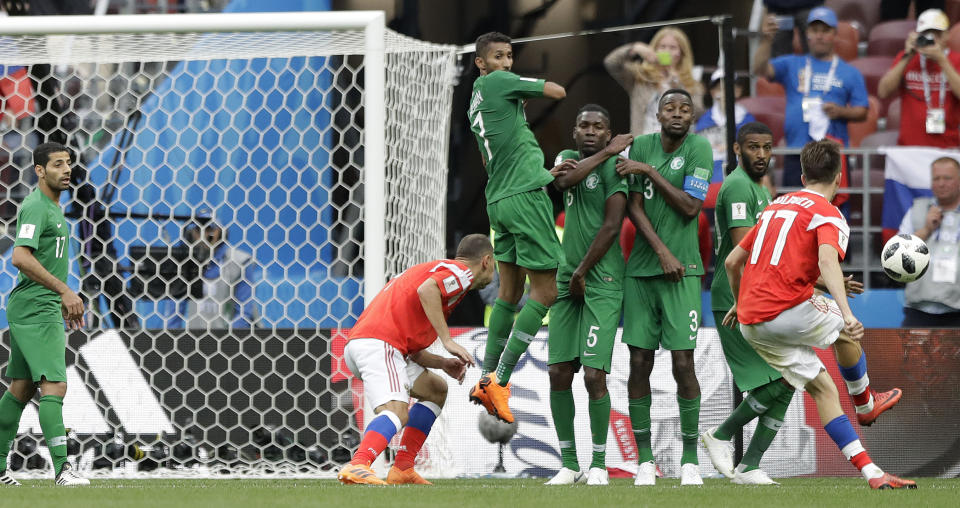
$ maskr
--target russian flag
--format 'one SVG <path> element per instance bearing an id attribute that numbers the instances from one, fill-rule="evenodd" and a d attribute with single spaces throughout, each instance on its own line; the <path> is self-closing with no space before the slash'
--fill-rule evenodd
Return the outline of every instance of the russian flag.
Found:
<path id="1" fill-rule="evenodd" d="M 882 222 L 882 238 L 884 243 L 897 232 L 904 216 L 916 198 L 932 195 L 931 186 L 931 166 L 933 161 L 944 156 L 948 156 L 960 159 L 960 152 L 923 147 L 887 147 L 879 149 L 885 156 L 885 187 L 883 199 Z"/>

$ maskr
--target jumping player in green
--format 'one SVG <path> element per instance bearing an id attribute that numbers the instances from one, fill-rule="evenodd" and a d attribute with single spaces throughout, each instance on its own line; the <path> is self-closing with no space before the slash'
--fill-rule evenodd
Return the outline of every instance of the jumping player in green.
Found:
<path id="1" fill-rule="evenodd" d="M 694 115 L 694 107 L 689 93 L 680 88 L 665 91 L 659 100 L 657 116 L 662 132 L 635 137 L 627 159 L 620 159 L 617 164 L 618 174 L 631 176 L 628 213 L 643 241 L 636 241 L 627 264 L 624 294 L 624 330 L 622 340 L 630 349 L 630 372 L 628 380 L 629 411 L 638 450 L 639 467 L 634 485 L 654 485 L 656 472 L 651 445 L 651 389 L 649 380 L 654 364 L 655 352 L 660 346 L 671 351 L 674 377 L 676 381 L 682 441 L 681 485 L 703 485 L 698 466 L 697 449 L 700 391 L 694 368 L 694 352 L 700 320 L 700 277 L 704 272 L 698 248 L 697 221 L 712 175 L 712 150 L 707 139 L 689 132 Z"/>
<path id="2" fill-rule="evenodd" d="M 541 326 L 542 320 L 557 297 L 556 274 L 561 255 L 560 244 L 554 229 L 552 204 L 542 187 L 554 181 L 554 176 L 569 168 L 569 163 L 549 171 L 544 168 L 544 156 L 525 119 L 524 103 L 527 98 L 544 97 L 560 100 L 565 97 L 565 90 L 559 84 L 519 76 L 510 72 L 513 61 L 511 41 L 506 35 L 492 31 L 477 38 L 475 63 L 481 74 L 474 83 L 468 118 L 477 141 L 488 177 L 485 193 L 489 219 L 495 234 L 495 258 L 498 262 L 500 277 L 499 293 L 490 317 L 487 342 L 483 366 L 484 375 L 470 393 L 470 400 L 484 406 L 489 413 L 509 423 L 514 421 L 509 406 L 509 379 L 516 364 Z M 529 299 L 514 321 L 516 306 L 522 295 L 526 276 L 530 279 Z"/>
<path id="3" fill-rule="evenodd" d="M 83 327 L 84 304 L 77 294 L 67 286 L 69 228 L 59 204 L 60 193 L 70 186 L 71 150 L 60 143 L 43 143 L 33 151 L 34 169 L 38 178 L 38 188 L 24 199 L 18 213 L 12 263 L 19 271 L 17 283 L 10 295 L 7 306 L 11 346 L 9 361 L 5 373 L 12 381 L 0 401 L 0 484 L 21 485 L 6 473 L 7 454 L 18 430 L 21 413 L 39 386 L 39 421 L 54 465 L 56 485 L 67 486 L 89 485 L 89 481 L 79 476 L 67 461 L 66 438 L 62 415 L 63 398 L 67 390 L 65 360 L 65 321 L 73 330 Z"/>
<path id="4" fill-rule="evenodd" d="M 609 483 L 605 460 L 605 453 L 611 406 L 606 383 L 622 307 L 624 260 L 617 241 L 625 212 L 628 189 L 626 179 L 616 173 L 616 155 L 630 145 L 632 138 L 629 134 L 617 136 L 611 144 L 610 114 L 600 106 L 589 104 L 580 109 L 573 132 L 577 150 L 565 150 L 556 157 L 556 167 L 566 162 L 574 167 L 556 178 L 553 185 L 562 191 L 566 215 L 562 245 L 564 258 L 558 274 L 558 299 L 552 308 L 548 342 L 549 350 L 550 404 L 561 453 L 562 467 L 546 485 L 574 484 L 583 480 L 576 454 L 574 424 L 575 408 L 572 389 L 573 377 L 580 367 L 584 366 L 584 379 L 589 398 L 588 408 L 593 447 L 592 461 L 586 479 L 588 485 L 605 485 Z"/>
<path id="5" fill-rule="evenodd" d="M 701 439 L 716 469 L 737 484 L 770 485 L 776 484 L 759 466 L 763 454 L 769 447 L 781 427 L 793 395 L 793 388 L 782 379 L 782 375 L 761 358 L 736 327 L 718 326 L 717 329 L 726 360 L 739 390 L 748 394 L 743 401 L 722 424 L 701 434 Z M 738 132 L 734 150 L 741 164 L 726 177 L 717 197 L 715 218 L 717 239 L 715 272 L 711 290 L 712 310 L 717 323 L 721 323 L 735 301 L 728 280 L 724 262 L 732 250 L 758 221 L 761 213 L 773 200 L 761 181 L 768 171 L 773 145 L 773 133 L 767 126 L 757 121 L 742 126 Z M 746 425 L 756 417 L 760 418 L 752 439 L 739 465 L 734 469 L 729 440 Z M 844 283 L 849 294 L 862 293 L 862 284 L 847 276 Z"/>

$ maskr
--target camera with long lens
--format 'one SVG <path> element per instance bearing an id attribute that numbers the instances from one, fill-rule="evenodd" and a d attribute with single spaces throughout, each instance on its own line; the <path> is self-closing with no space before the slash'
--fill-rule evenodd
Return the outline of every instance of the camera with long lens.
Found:
<path id="1" fill-rule="evenodd" d="M 931 34 L 922 34 L 917 37 L 915 43 L 916 47 L 925 47 L 933 45 L 936 43 L 934 36 Z"/>

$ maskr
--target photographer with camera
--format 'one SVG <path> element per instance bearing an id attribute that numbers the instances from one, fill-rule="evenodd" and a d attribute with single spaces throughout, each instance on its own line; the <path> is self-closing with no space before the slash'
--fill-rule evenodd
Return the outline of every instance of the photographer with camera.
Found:
<path id="1" fill-rule="evenodd" d="M 878 96 L 882 99 L 898 94 L 901 98 L 901 117 L 898 145 L 954 148 L 960 145 L 960 75 L 957 70 L 960 66 L 960 54 L 950 52 L 947 46 L 948 17 L 940 9 L 927 9 L 917 19 L 916 32 L 910 33 L 905 42 L 905 49 L 898 54 L 891 69 L 883 76 L 878 85 Z"/>

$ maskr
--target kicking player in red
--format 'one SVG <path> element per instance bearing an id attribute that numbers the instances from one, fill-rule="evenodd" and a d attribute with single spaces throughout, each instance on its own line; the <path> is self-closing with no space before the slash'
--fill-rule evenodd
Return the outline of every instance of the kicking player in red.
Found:
<path id="1" fill-rule="evenodd" d="M 366 308 L 349 334 L 343 357 L 352 373 L 364 382 L 364 393 L 377 415 L 367 425 L 361 442 L 350 463 L 341 469 L 337 478 L 344 484 L 430 484 L 413 469 L 413 463 L 446 399 L 448 382 L 425 368 L 441 369 L 451 377 L 462 383 L 467 366 L 475 365 L 470 353 L 451 338 L 446 319 L 469 290 L 482 288 L 492 281 L 494 269 L 493 249 L 488 236 L 473 234 L 462 238 L 455 259 L 433 261 L 413 266 L 389 282 Z M 385 482 L 376 477 L 370 465 L 402 427 L 401 447 Z M 438 356 L 424 350 L 438 339 L 452 358 Z M 410 405 L 411 397 L 419 400 Z"/>
<path id="2" fill-rule="evenodd" d="M 825 429 L 847 459 L 860 470 L 872 488 L 916 488 L 916 483 L 884 472 L 874 464 L 861 444 L 851 422 L 841 409 L 838 390 L 813 349 L 833 346 L 844 377 L 857 406 L 869 405 L 871 413 L 868 424 L 899 400 L 900 389 L 880 394 L 870 391 L 866 370 L 866 361 L 858 341 L 865 329 L 853 314 L 848 304 L 840 261 L 844 257 L 849 237 L 849 228 L 839 210 L 830 203 L 840 185 L 840 146 L 830 141 L 809 142 L 800 153 L 804 190 L 779 197 L 763 211 L 758 222 L 726 259 L 725 266 L 736 302 L 724 319 L 723 325 L 730 326 L 739 321 L 743 336 L 764 360 L 780 372 L 793 387 L 806 390 L 813 398 Z M 832 300 L 813 292 L 819 278 L 832 296 Z"/>

